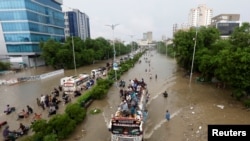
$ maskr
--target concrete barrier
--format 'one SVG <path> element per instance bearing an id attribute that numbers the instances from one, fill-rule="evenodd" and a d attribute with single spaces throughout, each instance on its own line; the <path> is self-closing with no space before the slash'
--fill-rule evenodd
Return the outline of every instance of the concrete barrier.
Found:
<path id="1" fill-rule="evenodd" d="M 39 75 L 29 76 L 25 77 L 21 77 L 13 79 L 7 80 L 0 80 L 0 85 L 10 85 L 22 82 L 31 81 L 33 81 L 45 79 L 56 75 L 62 74 L 64 73 L 64 69 L 60 69 L 62 70 L 59 70 L 43 74 Z"/>
<path id="2" fill-rule="evenodd" d="M 60 69 L 62 70 L 59 70 L 47 73 L 40 75 L 40 79 L 45 79 L 49 77 L 55 76 L 56 75 L 63 74 L 64 73 L 64 69 Z"/>

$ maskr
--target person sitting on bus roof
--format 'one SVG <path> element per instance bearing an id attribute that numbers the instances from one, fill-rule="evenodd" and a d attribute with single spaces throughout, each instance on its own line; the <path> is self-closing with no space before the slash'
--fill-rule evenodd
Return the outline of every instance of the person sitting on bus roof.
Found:
<path id="1" fill-rule="evenodd" d="M 128 104 L 126 100 L 125 100 L 121 103 L 120 108 L 121 106 L 121 110 L 125 117 L 126 116 L 127 116 L 130 111 L 129 112 Z"/>

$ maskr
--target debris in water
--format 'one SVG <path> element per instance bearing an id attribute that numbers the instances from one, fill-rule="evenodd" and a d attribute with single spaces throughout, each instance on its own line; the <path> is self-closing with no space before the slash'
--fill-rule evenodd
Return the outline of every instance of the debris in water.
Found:
<path id="1" fill-rule="evenodd" d="M 216 106 L 222 109 L 224 109 L 224 105 L 218 105 Z"/>

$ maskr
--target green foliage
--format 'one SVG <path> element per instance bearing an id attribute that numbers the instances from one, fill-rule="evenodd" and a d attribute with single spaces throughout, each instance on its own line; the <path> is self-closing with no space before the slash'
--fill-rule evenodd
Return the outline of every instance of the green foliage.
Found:
<path id="1" fill-rule="evenodd" d="M 65 111 L 66 115 L 67 113 L 68 115 L 72 120 L 76 121 L 76 124 L 80 123 L 85 118 L 86 114 L 86 113 L 85 109 L 82 108 L 80 104 L 76 103 L 69 103 L 66 108 Z"/>
<path id="2" fill-rule="evenodd" d="M 236 89 L 234 91 L 233 89 L 232 95 L 238 100 L 242 100 L 240 99 L 244 96 L 244 92 L 240 89 Z"/>
<path id="3" fill-rule="evenodd" d="M 232 93 L 237 100 L 241 100 L 245 94 L 241 91 L 248 90 L 250 87 L 250 51 L 250 23 L 244 23 L 241 27 L 235 29 L 229 39 L 220 39 L 218 30 L 212 27 L 201 27 L 198 29 L 191 29 L 188 31 L 178 31 L 174 36 L 173 44 L 175 47 L 177 62 L 180 66 L 187 70 L 190 70 L 193 55 L 195 46 L 194 67 L 193 70 L 195 72 L 200 72 L 202 77 L 207 80 L 211 80 L 211 78 L 215 78 L 221 82 L 226 84 L 233 88 L 239 91 Z M 196 36 L 196 30 L 197 32 L 197 39 Z M 195 45 L 195 40 L 197 44 Z"/>
<path id="4" fill-rule="evenodd" d="M 0 72 L 2 70 L 6 70 L 10 69 L 11 65 L 11 63 L 9 62 L 0 62 Z"/>
<path id="5" fill-rule="evenodd" d="M 212 45 L 219 40 L 219 32 L 217 29 L 210 27 L 200 27 L 200 29 L 192 29 L 192 28 L 188 31 L 179 31 L 173 36 L 175 37 L 173 41 L 173 43 L 176 49 L 174 50 L 176 51 L 177 63 L 181 66 L 188 70 L 190 70 L 194 50 L 194 46 L 195 47 L 195 51 L 198 52 L 204 48 L 210 48 L 211 44 Z M 193 70 L 198 72 L 199 68 L 198 66 L 201 64 L 197 64 L 197 60 L 200 60 L 200 58 L 198 58 L 202 56 L 195 56 L 195 61 L 194 59 L 195 64 Z M 195 41 L 196 41 L 196 45 L 195 46 Z M 197 31 L 197 35 L 196 37 L 196 33 Z"/>
<path id="6" fill-rule="evenodd" d="M 68 115 L 68 114 L 58 114 L 54 116 L 53 116 L 48 123 L 49 126 L 47 127 L 50 129 L 47 129 L 52 131 L 49 133 L 53 133 L 57 135 L 58 137 L 58 139 L 63 139 L 69 135 L 74 130 L 76 126 L 76 121 L 72 120 Z"/>
<path id="7" fill-rule="evenodd" d="M 230 37 L 230 42 L 236 49 L 237 47 L 242 48 L 249 47 L 250 43 L 250 24 L 248 23 L 242 23 L 242 26 L 235 29 L 231 36 Z"/>
<path id="8" fill-rule="evenodd" d="M 73 51 L 75 55 L 76 68 L 77 67 L 92 64 L 95 60 L 99 60 L 108 59 L 114 56 L 113 46 L 109 41 L 104 39 L 105 38 L 89 39 L 89 38 L 84 41 L 82 40 L 78 37 L 68 37 L 65 42 L 65 43 L 62 44 L 51 39 L 46 42 L 42 42 L 40 43 L 40 47 L 42 51 L 42 53 L 41 57 L 45 60 L 46 64 L 53 67 L 57 69 L 59 68 L 72 69 L 74 68 L 74 63 Z M 130 51 L 127 46 L 126 46 L 122 43 L 117 42 L 115 47 L 117 52 L 121 55 L 129 53 Z M 136 49 L 139 46 L 135 46 Z"/>
<path id="9" fill-rule="evenodd" d="M 97 84 L 98 86 L 102 86 L 106 89 L 109 89 L 112 85 L 114 81 L 113 81 L 109 79 L 99 79 L 98 81 L 97 79 Z"/>
<path id="10" fill-rule="evenodd" d="M 176 56 L 176 49 L 174 45 L 172 44 L 171 44 L 167 46 L 167 52 L 166 50 L 167 55 L 173 58 Z"/>
<path id="11" fill-rule="evenodd" d="M 57 57 L 57 53 L 59 48 L 61 48 L 62 45 L 58 42 L 55 41 L 51 39 L 49 40 L 48 41 L 44 43 L 40 43 L 40 48 L 41 48 L 43 53 L 42 53 L 41 57 L 45 60 L 46 64 L 47 64 L 55 68 L 59 67 L 57 66 L 62 64 L 57 64 L 57 60 L 61 59 Z"/>
<path id="12" fill-rule="evenodd" d="M 157 51 L 162 54 L 166 54 L 167 48 L 168 47 L 164 44 L 166 43 L 160 42 L 158 42 L 157 47 Z"/>
<path id="13" fill-rule="evenodd" d="M 43 141 L 44 134 L 43 136 L 39 131 L 38 133 L 36 132 L 35 134 L 30 137 L 32 138 L 27 138 L 32 140 L 30 141 Z M 43 130 L 42 128 L 41 130 Z"/>
<path id="14" fill-rule="evenodd" d="M 44 141 L 59 141 L 56 134 L 49 134 L 44 137 Z"/>
<path id="15" fill-rule="evenodd" d="M 37 138 L 44 136 L 47 134 L 51 133 L 51 131 L 48 127 L 47 121 L 43 119 L 41 120 L 39 120 L 35 122 L 31 125 L 32 130 L 37 133 Z"/>
<path id="16" fill-rule="evenodd" d="M 106 97 L 107 92 L 108 92 L 106 88 L 104 87 L 106 86 L 100 85 L 97 87 L 93 87 L 91 92 L 92 92 L 91 98 L 92 97 L 94 99 L 104 99 L 102 98 Z"/>
<path id="17" fill-rule="evenodd" d="M 127 64 L 125 64 L 120 67 L 120 72 L 123 73 L 128 71 L 131 66 L 132 65 L 130 65 L 126 63 Z"/>
<path id="18" fill-rule="evenodd" d="M 77 100 L 77 103 L 80 104 L 81 104 L 82 101 L 87 101 L 91 99 L 91 95 L 92 95 L 91 91 L 88 91 L 83 94 L 85 95 L 81 95 Z"/>
<path id="19" fill-rule="evenodd" d="M 250 108 L 250 99 L 246 99 L 244 102 L 244 106 L 248 108 Z"/>

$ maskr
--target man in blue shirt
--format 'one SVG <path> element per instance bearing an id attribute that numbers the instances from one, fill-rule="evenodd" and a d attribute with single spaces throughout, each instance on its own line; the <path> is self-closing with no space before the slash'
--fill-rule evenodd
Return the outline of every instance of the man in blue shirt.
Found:
<path id="1" fill-rule="evenodd" d="M 165 117 L 167 120 L 168 122 L 170 119 L 170 114 L 168 110 L 167 109 Z"/>

